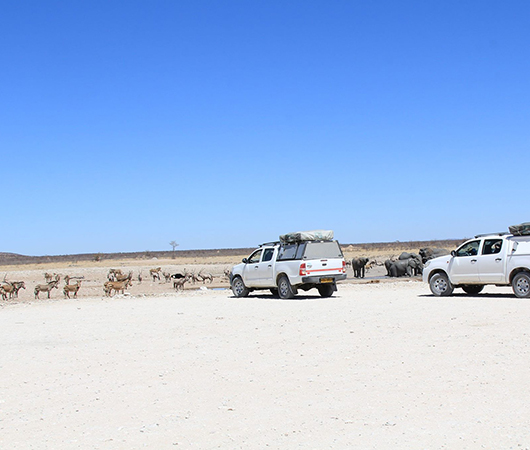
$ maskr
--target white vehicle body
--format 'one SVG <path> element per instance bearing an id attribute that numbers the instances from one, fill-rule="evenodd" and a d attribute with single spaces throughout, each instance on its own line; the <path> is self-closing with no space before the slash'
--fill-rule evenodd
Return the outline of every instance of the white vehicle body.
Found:
<path id="1" fill-rule="evenodd" d="M 436 295 L 450 295 L 454 288 L 460 287 L 469 293 L 479 293 L 485 285 L 512 286 L 516 296 L 525 298 L 530 296 L 530 236 L 515 236 L 510 234 L 496 233 L 498 234 L 480 235 L 467 241 L 449 255 L 436 258 L 429 261 L 424 265 L 423 280 L 429 283 L 432 292 Z"/>
<path id="2" fill-rule="evenodd" d="M 290 298 L 295 295 L 299 289 L 306 290 L 313 288 L 317 288 L 322 296 L 329 297 L 336 289 L 336 282 L 346 278 L 346 267 L 344 257 L 337 241 L 331 240 L 329 241 L 307 241 L 295 243 L 283 244 L 276 242 L 262 245 L 240 264 L 233 267 L 231 274 L 231 286 L 235 295 L 239 297 L 247 296 L 250 291 L 261 289 L 269 289 L 283 298 Z"/>

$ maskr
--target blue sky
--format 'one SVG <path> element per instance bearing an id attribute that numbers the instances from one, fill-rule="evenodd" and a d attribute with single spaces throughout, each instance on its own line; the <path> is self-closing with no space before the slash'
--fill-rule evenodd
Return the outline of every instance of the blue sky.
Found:
<path id="1" fill-rule="evenodd" d="M 0 145 L 3 169 L 0 179 L 3 194 L 0 251 L 34 255 L 123 251 L 170 250 L 169 241 L 176 240 L 182 249 L 250 247 L 290 231 L 331 228 L 342 243 L 354 243 L 461 238 L 484 232 L 507 230 L 508 225 L 530 220 L 528 170 L 530 159 L 530 1 L 462 1 L 195 1 L 30 1 L 4 2 L 0 16 L 2 67 L 0 74 Z"/>

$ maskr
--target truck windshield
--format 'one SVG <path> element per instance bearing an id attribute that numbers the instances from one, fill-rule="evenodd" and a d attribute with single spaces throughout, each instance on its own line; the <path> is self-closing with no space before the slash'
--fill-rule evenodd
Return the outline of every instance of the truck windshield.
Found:
<path id="1" fill-rule="evenodd" d="M 304 254 L 303 259 L 312 259 L 335 258 L 342 258 L 343 254 L 337 241 L 327 241 L 325 242 L 307 242 Z"/>

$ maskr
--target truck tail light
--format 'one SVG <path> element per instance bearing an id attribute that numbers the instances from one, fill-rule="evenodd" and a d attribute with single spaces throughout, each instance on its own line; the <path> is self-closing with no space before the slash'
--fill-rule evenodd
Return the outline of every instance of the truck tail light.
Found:
<path id="1" fill-rule="evenodd" d="M 343 259 L 342 266 L 342 272 L 345 273 L 346 273 L 346 263 Z"/>
<path id="2" fill-rule="evenodd" d="M 305 263 L 301 263 L 300 265 L 299 274 L 301 276 L 303 276 L 307 274 L 306 268 L 306 264 Z"/>

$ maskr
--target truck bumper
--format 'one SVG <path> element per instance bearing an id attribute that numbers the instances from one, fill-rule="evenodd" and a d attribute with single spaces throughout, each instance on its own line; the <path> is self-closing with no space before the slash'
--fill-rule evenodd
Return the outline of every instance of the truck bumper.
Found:
<path id="1" fill-rule="evenodd" d="M 347 274 L 334 274 L 336 275 L 322 276 L 310 276 L 302 277 L 301 279 L 303 284 L 322 284 L 321 281 L 322 278 L 332 278 L 334 284 L 338 281 L 343 280 L 347 278 Z"/>

